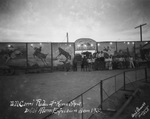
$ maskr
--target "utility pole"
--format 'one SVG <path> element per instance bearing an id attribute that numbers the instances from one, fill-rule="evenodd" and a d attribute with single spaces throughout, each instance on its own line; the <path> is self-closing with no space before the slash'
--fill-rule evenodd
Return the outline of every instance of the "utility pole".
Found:
<path id="1" fill-rule="evenodd" d="M 116 52 L 118 52 L 118 48 L 117 41 L 116 42 Z"/>
<path id="2" fill-rule="evenodd" d="M 147 25 L 147 23 L 143 24 L 142 24 L 134 28 L 137 29 L 135 28 L 140 28 L 140 40 L 142 43 L 142 26 Z"/>
<path id="3" fill-rule="evenodd" d="M 69 41 L 68 35 L 68 31 L 66 34 L 67 40 L 67 45 Z"/>
<path id="4" fill-rule="evenodd" d="M 137 29 L 135 28 L 140 28 L 140 41 L 142 42 L 143 41 L 142 38 L 142 27 L 145 25 L 147 25 L 147 23 L 143 24 L 142 24 L 134 28 Z M 140 43 L 140 53 L 142 58 L 142 53 L 143 55 L 142 50 L 142 45 Z"/>

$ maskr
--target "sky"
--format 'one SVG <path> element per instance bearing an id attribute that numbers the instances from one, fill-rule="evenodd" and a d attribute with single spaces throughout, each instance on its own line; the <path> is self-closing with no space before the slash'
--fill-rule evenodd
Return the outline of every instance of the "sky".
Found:
<path id="1" fill-rule="evenodd" d="M 141 24 L 147 23 L 148 24 L 142 27 L 143 31 L 143 41 L 147 41 L 150 40 L 150 0 L 0 0 L 0 42 L 66 42 L 67 40 L 66 35 L 67 31 L 68 33 L 69 42 L 73 42 L 80 38 L 91 38 L 97 42 L 106 41 L 140 41 L 140 28 L 134 29 Z"/>

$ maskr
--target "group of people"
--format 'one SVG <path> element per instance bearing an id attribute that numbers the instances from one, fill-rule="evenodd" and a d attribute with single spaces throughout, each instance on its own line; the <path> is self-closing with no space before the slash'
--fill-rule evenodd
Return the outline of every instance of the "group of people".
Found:
<path id="1" fill-rule="evenodd" d="M 73 61 L 73 70 L 76 71 L 77 71 L 77 68 L 80 61 L 81 71 L 91 71 L 93 67 L 94 57 L 93 59 L 92 55 L 87 56 L 85 55 L 81 55 L 80 60 L 79 62 L 77 58 L 74 58 Z"/>
<path id="2" fill-rule="evenodd" d="M 88 55 L 90 56 L 85 55 L 81 55 L 82 57 L 81 56 L 81 60 L 79 63 L 75 58 L 73 61 L 73 70 L 76 71 L 77 71 L 77 67 L 80 62 L 81 71 L 85 71 L 100 70 L 109 69 L 107 70 L 117 69 L 130 68 L 134 68 L 136 67 L 135 62 L 133 57 L 129 56 L 130 57 L 123 57 L 119 56 L 121 57 L 116 57 L 112 55 L 107 55 L 106 57 L 103 51 L 99 52 L 92 54 Z"/>
<path id="3" fill-rule="evenodd" d="M 113 69 L 117 69 L 130 68 L 135 68 L 137 65 L 133 57 L 129 56 L 130 57 L 115 57 L 113 60 L 113 64 L 112 62 L 113 66 Z"/>
<path id="4" fill-rule="evenodd" d="M 93 67 L 92 68 L 94 60 L 92 57 L 92 55 L 88 56 L 90 57 L 87 57 L 83 55 L 82 57 L 81 64 L 81 71 L 91 71 Z"/>

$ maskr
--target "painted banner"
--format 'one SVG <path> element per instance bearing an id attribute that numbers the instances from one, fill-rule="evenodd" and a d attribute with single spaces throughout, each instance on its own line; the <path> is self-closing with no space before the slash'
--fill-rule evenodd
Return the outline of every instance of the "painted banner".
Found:
<path id="1" fill-rule="evenodd" d="M 144 59 L 144 55 L 143 57 L 144 53 L 142 53 L 142 49 L 141 51 L 142 48 L 145 44 L 145 42 L 136 42 L 135 45 L 135 55 L 137 59 L 141 58 L 139 59 Z"/>
<path id="2" fill-rule="evenodd" d="M 28 66 L 31 67 L 37 66 L 38 67 L 46 67 L 51 66 L 51 44 L 49 43 L 29 43 L 28 46 Z"/>
<path id="3" fill-rule="evenodd" d="M 117 45 L 117 53 L 121 54 L 119 55 L 133 56 L 134 56 L 134 48 L 135 42 L 118 42 Z"/>
<path id="4" fill-rule="evenodd" d="M 99 52 L 103 51 L 103 52 L 108 54 L 110 57 L 110 55 L 114 55 L 114 54 L 116 50 L 116 43 L 108 42 L 100 42 L 102 43 L 97 43 L 97 47 Z"/>
<path id="5" fill-rule="evenodd" d="M 25 67 L 26 65 L 26 44 L 24 43 L 0 43 L 0 66 L 7 65 L 12 66 Z"/>
<path id="6" fill-rule="evenodd" d="M 74 51 L 75 53 L 74 49 L 75 51 L 74 47 L 74 43 L 67 43 L 69 44 L 61 43 L 52 43 L 53 58 L 53 67 L 60 67 L 62 68 L 67 64 L 71 65 L 72 63 L 72 61 L 74 57 Z"/>

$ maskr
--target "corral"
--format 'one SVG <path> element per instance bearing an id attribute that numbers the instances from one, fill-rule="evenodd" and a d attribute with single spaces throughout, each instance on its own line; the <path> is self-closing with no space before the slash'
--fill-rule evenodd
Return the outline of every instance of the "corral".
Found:
<path id="1" fill-rule="evenodd" d="M 6 119 L 12 118 L 19 119 L 41 119 L 50 114 L 43 111 L 36 112 L 36 110 L 42 110 L 41 107 L 44 107 L 49 108 L 45 105 L 36 106 L 38 105 L 33 104 L 33 106 L 28 106 L 20 107 L 25 103 L 23 102 L 31 103 L 35 103 L 35 100 L 40 99 L 41 99 L 41 104 L 44 104 L 44 101 L 48 103 L 52 102 L 50 101 L 56 101 L 54 102 L 60 101 L 64 103 L 68 103 L 71 100 L 75 98 L 76 104 L 77 103 L 81 102 L 82 97 L 84 102 L 83 105 L 87 105 L 83 107 L 88 110 L 89 109 L 95 109 L 101 104 L 100 99 L 100 81 L 104 79 L 109 78 L 109 80 L 104 81 L 103 84 L 103 89 L 107 92 L 103 94 L 103 99 L 105 99 L 112 94 L 117 90 L 124 86 L 124 71 L 126 70 L 112 70 L 110 71 L 104 71 L 82 72 L 59 72 L 39 74 L 23 74 L 11 76 L 1 76 L 0 85 L 1 83 L 1 109 L 3 113 L 2 113 L 1 117 L 3 117 Z M 126 80 L 125 84 L 133 82 L 137 80 L 144 79 L 145 79 L 145 73 L 145 69 L 138 69 L 136 70 L 130 71 L 125 73 Z M 48 117 L 51 118 L 61 118 L 68 119 L 78 117 L 82 115 L 73 115 L 76 113 L 70 113 L 69 112 L 68 117 L 66 113 L 65 116 L 62 114 L 56 116 L 58 117 Z M 15 106 L 11 105 L 11 101 L 18 101 Z M 90 116 L 92 114 L 88 114 L 84 113 L 86 114 L 84 118 L 86 118 Z M 87 90 L 88 90 L 85 94 L 81 93 Z M 116 78 L 112 77 L 112 75 L 116 75 Z M 76 109 L 77 109 L 81 108 L 77 106 Z M 148 72 L 150 71 L 147 69 L 146 71 Z M 94 86 L 92 90 L 91 86 Z M 75 97 L 79 95 L 80 96 L 76 98 Z M 20 104 L 19 106 L 19 102 L 21 102 Z M 90 90 L 87 89 L 91 88 Z M 116 81 L 116 83 L 113 82 Z"/>
<path id="2" fill-rule="evenodd" d="M 147 66 L 148 61 L 145 56 L 143 58 L 142 54 L 145 51 L 146 56 L 149 56 L 149 50 L 144 50 L 143 52 L 141 48 L 150 43 L 147 42 L 132 42 L 128 43 L 120 42 L 107 42 L 91 44 L 87 43 L 78 45 L 74 43 L 4 43 L 0 44 L 2 46 L 0 50 L 1 63 L 0 66 L 1 74 L 0 78 L 1 90 L 1 107 L 2 113 L 1 117 L 7 119 L 11 118 L 20 119 L 45 119 L 49 118 L 56 119 L 72 119 L 70 118 L 85 119 L 90 118 L 91 114 L 100 112 L 100 109 L 104 109 L 103 104 L 106 99 L 117 91 L 122 88 L 125 90 L 126 88 L 126 84 L 134 82 L 138 80 L 145 79 L 146 82 L 148 82 L 149 73 L 149 69 L 142 66 Z M 81 71 L 80 65 L 77 66 L 78 70 L 74 71 L 72 68 L 72 63 L 75 57 L 75 51 L 80 50 L 82 46 L 84 51 L 88 50 L 87 46 L 93 50 L 93 46 L 96 52 L 104 51 L 106 55 L 106 60 L 109 56 L 113 55 L 114 59 L 123 58 L 134 57 L 134 61 L 138 61 L 138 65 L 131 70 L 131 67 L 123 65 L 123 61 L 117 61 L 119 67 L 110 69 L 108 68 L 101 69 L 101 66 L 96 63 L 96 61 L 89 71 L 84 71 L 86 70 Z M 65 106 L 73 103 L 78 105 L 74 107 L 72 106 Z M 115 59 L 112 63 L 116 62 Z M 67 66 L 71 68 L 67 69 Z M 59 104 L 63 102 L 63 105 Z"/>

